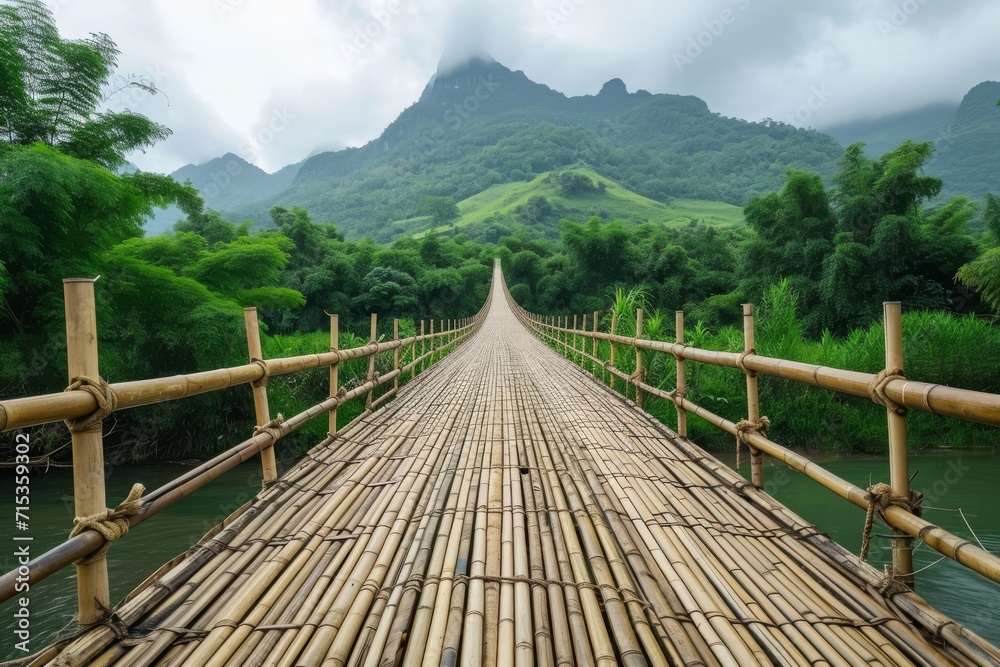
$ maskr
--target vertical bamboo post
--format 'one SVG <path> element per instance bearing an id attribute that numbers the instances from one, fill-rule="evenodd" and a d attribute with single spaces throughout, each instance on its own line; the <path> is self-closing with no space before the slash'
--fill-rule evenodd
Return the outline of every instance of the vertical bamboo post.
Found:
<path id="1" fill-rule="evenodd" d="M 68 371 L 70 384 L 78 377 L 99 378 L 96 313 L 94 286 L 97 279 L 65 279 L 64 286 Z M 107 509 L 105 491 L 102 426 L 100 422 L 86 431 L 71 431 L 75 511 L 77 517 L 95 516 Z M 91 563 L 77 565 L 77 578 L 79 621 L 82 626 L 98 622 L 103 616 L 102 608 L 110 608 L 110 601 L 107 559 L 100 559 Z"/>
<path id="2" fill-rule="evenodd" d="M 635 401 L 640 410 L 643 406 L 643 393 L 638 384 L 643 381 L 642 352 L 636 343 L 635 348 Z M 636 312 L 636 330 L 635 341 L 641 339 L 643 331 L 643 311 L 640 307 Z"/>
<path id="3" fill-rule="evenodd" d="M 368 359 L 367 382 L 372 382 L 374 379 L 377 352 L 370 355 Z M 377 313 L 371 313 L 370 336 L 370 344 L 377 344 Z M 374 387 L 372 387 L 367 394 L 365 406 L 366 411 L 371 409 Z"/>
<path id="4" fill-rule="evenodd" d="M 432 366 L 434 362 L 435 339 L 434 336 L 434 322 L 433 317 L 430 321 L 429 341 L 430 363 Z"/>
<path id="5" fill-rule="evenodd" d="M 394 317 L 393 324 L 393 341 L 398 343 L 399 339 L 399 319 Z M 396 347 L 394 350 L 394 361 L 393 370 L 398 372 L 400 364 L 400 348 Z M 399 376 L 397 374 L 393 382 L 393 390 L 398 392 L 399 384 Z"/>
<path id="6" fill-rule="evenodd" d="M 330 314 L 330 352 L 339 352 L 339 316 L 335 314 Z M 339 395 L 339 361 L 329 366 L 330 397 Z M 329 432 L 330 436 L 334 436 L 338 433 L 337 414 L 337 407 L 335 406 L 329 413 Z"/>
<path id="7" fill-rule="evenodd" d="M 616 362 L 616 349 L 614 341 L 609 341 L 610 347 L 610 365 L 612 369 L 616 368 L 615 364 Z M 611 330 L 610 332 L 612 336 L 617 335 L 618 316 L 615 312 L 612 316 Z M 614 391 L 616 383 L 616 377 L 614 373 L 609 373 L 610 377 L 610 388 Z"/>
<path id="8" fill-rule="evenodd" d="M 598 332 L 599 316 L 599 312 L 594 310 L 593 317 L 593 332 L 595 335 L 592 341 L 592 355 L 595 360 L 598 358 L 598 340 L 596 336 Z M 595 376 L 597 369 L 595 366 Z"/>
<path id="9" fill-rule="evenodd" d="M 263 361 L 262 347 L 260 341 L 257 309 L 253 307 L 244 308 L 249 355 L 251 362 L 258 360 Z M 256 423 L 257 426 L 263 426 L 270 421 L 266 384 L 267 379 L 265 375 L 262 379 L 252 384 Z M 278 477 L 273 443 L 266 448 L 261 450 L 261 461 L 263 472 L 263 480 L 265 484 L 273 483 Z"/>
<path id="10" fill-rule="evenodd" d="M 748 410 L 748 419 L 751 424 L 758 424 L 760 417 L 758 383 L 756 373 L 746 372 L 746 379 Z M 744 328 L 744 353 L 753 352 L 755 345 L 754 304 L 743 304 Z M 751 459 L 751 481 L 754 487 L 758 489 L 763 488 L 763 452 L 749 445 Z"/>
<path id="11" fill-rule="evenodd" d="M 683 397 L 686 391 L 685 362 L 683 357 L 676 357 L 676 386 L 678 398 Z M 676 311 L 675 317 L 676 329 L 676 344 L 683 345 L 685 341 L 684 322 L 684 311 Z M 687 414 L 685 409 L 678 403 L 676 407 L 678 418 L 678 434 L 683 437 L 687 437 Z"/>
<path id="12" fill-rule="evenodd" d="M 905 413 L 901 414 L 894 408 L 888 406 L 887 411 L 890 460 L 890 484 L 893 496 L 901 497 L 909 500 L 910 496 L 908 464 L 908 454 Z M 900 302 L 884 302 L 885 360 L 886 368 L 903 370 L 904 366 Z M 912 556 L 912 539 L 904 536 L 900 531 L 894 530 L 893 549 L 893 569 L 895 578 L 905 584 L 912 587 L 914 583 Z"/>
<path id="13" fill-rule="evenodd" d="M 420 366 L 420 372 L 422 373 L 425 368 L 423 357 L 426 351 L 426 340 L 424 339 L 425 333 L 425 320 L 422 319 L 420 323 L 420 334 L 421 338 L 420 345 L 420 355 L 421 359 Z M 414 366 L 415 371 L 416 366 Z"/>
<path id="14" fill-rule="evenodd" d="M 571 358 L 575 363 L 578 359 L 577 351 L 578 341 L 578 337 L 576 332 L 578 328 L 578 316 L 574 314 L 573 319 L 572 349 L 573 351 Z"/>

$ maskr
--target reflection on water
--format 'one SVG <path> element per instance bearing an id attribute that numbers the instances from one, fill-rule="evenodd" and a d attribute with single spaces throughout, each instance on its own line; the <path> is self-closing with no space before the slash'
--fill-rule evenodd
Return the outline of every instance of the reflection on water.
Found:
<path id="1" fill-rule="evenodd" d="M 912 486 L 925 494 L 923 518 L 975 544 L 977 538 L 984 548 L 994 554 L 1000 554 L 1000 514 L 994 510 L 1000 501 L 1000 485 L 996 480 L 1000 459 L 991 453 L 948 451 L 910 456 L 909 474 L 917 473 Z M 923 544 L 915 550 L 916 591 L 932 605 L 995 644 L 1000 644 L 1000 586 L 949 559 L 936 563 L 942 555 Z M 857 555 L 860 551 L 865 512 L 796 472 L 769 462 L 765 469 L 765 480 L 771 480 L 766 490 L 808 521 L 816 525 L 839 543 Z M 826 459 L 820 463 L 836 475 L 863 488 L 889 479 L 888 459 L 862 457 Z M 891 561 L 891 539 L 873 537 L 868 560 L 877 568 Z M 885 535 L 890 531 L 884 526 L 875 525 L 874 535 Z"/>
<path id="2" fill-rule="evenodd" d="M 125 538 L 113 545 L 109 553 L 109 573 L 112 603 L 117 603 L 160 566 L 184 551 L 249 499 L 261 488 L 260 466 L 249 463 L 230 472 L 134 528 Z M 36 471 L 30 478 L 31 509 L 30 518 L 31 553 L 35 557 L 67 539 L 73 521 L 72 473 L 68 470 L 53 470 L 45 474 Z M 77 612 L 75 568 L 71 566 L 32 586 L 30 592 L 31 648 L 33 652 L 45 647 L 62 628 L 76 628 L 70 618 Z M 183 474 L 189 467 L 171 464 L 153 466 L 125 465 L 112 468 L 106 482 L 108 504 L 113 506 L 125 499 L 134 482 L 142 482 L 151 491 Z M 6 602 L 0 609 L 0 661 L 24 656 L 12 648 L 13 602 Z M 0 517 L 13 517 L 12 491 L 0 496 Z M 0 553 L 0 569 L 5 573 L 17 566 L 8 554 L 7 544 Z M 12 471 L 3 470 L 0 475 L 11 480 Z"/>
<path id="3" fill-rule="evenodd" d="M 228 474 L 134 529 L 133 534 L 111 547 L 109 563 L 113 602 L 119 601 L 161 565 L 193 545 L 202 535 L 249 499 L 261 487 L 260 467 L 251 463 Z M 919 471 L 913 485 L 926 493 L 924 517 L 952 532 L 976 541 L 957 509 L 961 508 L 985 549 L 1000 554 L 1000 513 L 993 511 L 1000 499 L 1000 487 L 995 480 L 999 459 L 993 455 L 964 452 L 941 452 L 911 457 L 910 472 Z M 963 623 L 992 642 L 1000 644 L 1000 586 L 948 560 L 932 565 L 940 556 L 928 547 L 918 547 L 915 556 L 915 568 L 932 567 L 917 576 L 917 591 L 942 612 Z M 856 554 L 860 548 L 864 512 L 800 475 L 770 462 L 765 469 L 766 490 Z M 38 555 L 61 542 L 68 534 L 73 519 L 72 478 L 69 471 L 59 470 L 31 475 L 31 515 L 32 555 Z M 42 649 L 69 622 L 76 609 L 75 568 L 70 567 L 30 588 L 31 648 Z M 135 481 L 144 483 L 149 491 L 181 475 L 187 468 L 177 465 L 118 466 L 107 479 L 107 498 L 111 506 L 124 499 Z M 888 479 L 888 461 L 876 458 L 838 458 L 823 461 L 823 465 L 836 474 L 862 487 Z M 12 603 L 0 606 L 0 660 L 19 657 L 8 640 L 13 629 Z M 870 561 L 878 567 L 891 559 L 889 540 L 876 538 L 872 544 Z M 0 496 L 0 516 L 13 517 L 11 492 Z M 15 567 L 6 545 L 0 555 L 0 568 L 5 572 Z M 883 527 L 876 527 L 876 534 L 887 532 Z"/>

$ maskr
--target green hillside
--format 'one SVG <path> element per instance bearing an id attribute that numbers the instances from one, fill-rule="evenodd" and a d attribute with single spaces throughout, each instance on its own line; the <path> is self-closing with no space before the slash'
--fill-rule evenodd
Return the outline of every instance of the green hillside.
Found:
<path id="1" fill-rule="evenodd" d="M 665 204 L 637 194 L 586 167 L 575 167 L 543 174 L 530 181 L 495 185 L 458 203 L 459 218 L 444 225 L 437 224 L 429 217 L 411 218 L 391 223 L 393 235 L 461 230 L 474 238 L 487 240 L 509 227 L 523 225 L 530 227 L 541 236 L 554 238 L 559 235 L 558 222 L 564 218 L 582 223 L 592 217 L 638 224 L 651 222 L 670 227 L 686 226 L 693 223 L 716 227 L 729 227 L 743 223 L 742 208 L 727 203 L 673 198 Z M 564 179 L 572 181 L 577 187 L 568 192 Z"/>

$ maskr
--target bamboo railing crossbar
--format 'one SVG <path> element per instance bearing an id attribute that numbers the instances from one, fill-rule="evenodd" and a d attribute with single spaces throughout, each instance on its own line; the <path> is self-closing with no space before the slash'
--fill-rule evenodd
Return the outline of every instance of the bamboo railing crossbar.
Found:
<path id="1" fill-rule="evenodd" d="M 937 384 L 898 379 L 889 381 L 885 390 L 890 399 L 905 407 L 981 423 L 1000 426 L 1000 395 L 955 388 Z M 883 513 L 889 526 L 907 536 L 918 539 L 939 553 L 1000 584 L 1000 557 L 898 506 L 890 505 Z M 706 350 L 685 345 L 569 328 L 546 323 L 545 318 L 529 313 L 512 301 L 512 308 L 524 324 L 542 338 L 566 349 L 565 337 L 575 336 L 669 354 L 675 358 L 740 370 L 741 354 Z M 870 385 L 877 375 L 749 354 L 743 357 L 745 366 L 750 370 L 826 389 L 868 398 Z M 752 447 L 785 464 L 860 508 L 867 509 L 870 503 L 869 492 L 835 475 L 803 456 L 756 432 L 741 434 Z M 681 412 L 693 414 L 735 437 L 739 432 L 736 423 L 715 414 L 674 391 L 664 391 L 618 369 L 608 361 L 583 352 L 581 356 L 635 387 L 638 392 L 650 394 L 674 403 Z"/>
<path id="2" fill-rule="evenodd" d="M 336 368 L 341 362 L 363 358 L 374 360 L 380 352 L 393 351 L 397 354 L 401 348 L 437 338 L 449 338 L 441 346 L 401 367 L 376 377 L 369 375 L 365 382 L 341 395 L 334 395 L 270 429 L 266 429 L 142 497 L 142 509 L 128 518 L 129 526 L 134 527 L 258 454 L 273 450 L 274 444 L 313 418 L 326 413 L 335 414 L 338 407 L 358 397 L 369 396 L 380 387 L 391 384 L 394 388 L 373 400 L 369 398 L 367 407 L 354 421 L 360 420 L 397 394 L 400 376 L 434 355 L 440 358 L 466 340 L 480 327 L 489 306 L 488 299 L 480 312 L 461 327 L 432 334 L 384 342 L 373 341 L 363 346 L 310 355 L 257 361 L 243 366 L 156 379 L 110 384 L 118 397 L 117 409 L 136 407 L 187 397 L 245 384 L 253 384 L 265 377 L 289 374 L 308 369 L 326 367 Z M 64 392 L 0 402 L 0 416 L 7 430 L 89 415 L 97 407 L 95 398 L 87 392 Z M 86 530 L 31 560 L 27 565 L 29 584 L 34 584 L 102 548 L 107 540 L 96 530 Z M 14 570 L 0 576 L 0 604 L 14 598 L 18 577 L 24 574 Z M 77 413 L 79 401 L 64 401 L 84 393 L 94 405 L 88 410 Z M 259 342 L 251 338 L 251 356 L 260 352 Z M 256 312 L 246 316 L 256 324 Z M 255 403 L 260 404 L 255 392 Z"/>

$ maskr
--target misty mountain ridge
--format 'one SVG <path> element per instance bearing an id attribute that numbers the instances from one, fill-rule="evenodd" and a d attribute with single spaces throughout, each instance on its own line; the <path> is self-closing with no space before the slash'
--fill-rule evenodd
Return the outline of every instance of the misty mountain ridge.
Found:
<path id="1" fill-rule="evenodd" d="M 877 158 L 908 139 L 920 142 L 934 141 L 935 151 L 925 168 L 927 174 L 942 178 L 944 182 L 940 200 L 964 194 L 978 201 L 986 191 L 1000 194 L 1000 108 L 996 105 L 1000 96 L 1000 82 L 988 81 L 974 86 L 958 104 L 941 103 L 902 113 L 830 127 L 825 130 L 844 146 L 860 141 L 866 144 L 866 153 Z"/>
<path id="2" fill-rule="evenodd" d="M 716 114 L 698 97 L 630 91 L 621 79 L 611 79 L 594 95 L 568 97 L 487 57 L 475 57 L 451 68 L 443 65 L 428 82 L 418 100 L 403 111 L 377 138 L 360 147 L 318 153 L 271 176 L 232 153 L 197 167 L 186 166 L 174 174 L 200 188 L 209 206 L 222 210 L 230 220 L 251 219 L 260 226 L 270 224 L 267 212 L 273 205 L 304 207 L 316 219 L 333 222 L 349 237 L 369 236 L 384 242 L 408 232 L 395 222 L 412 217 L 422 196 L 448 196 L 460 202 L 494 185 L 529 181 L 542 174 L 574 165 L 585 166 L 641 196 L 664 203 L 676 198 L 716 201 L 742 206 L 753 196 L 781 189 L 788 169 L 800 169 L 830 176 L 843 147 L 827 134 L 771 121 L 751 122 Z M 948 113 L 943 107 L 930 114 L 916 115 L 909 126 L 927 133 Z M 971 109 L 966 115 L 980 123 L 989 114 Z M 837 138 L 843 141 L 860 130 L 845 126 Z M 956 156 L 965 148 L 955 132 Z M 875 137 L 879 120 L 866 132 Z"/>

